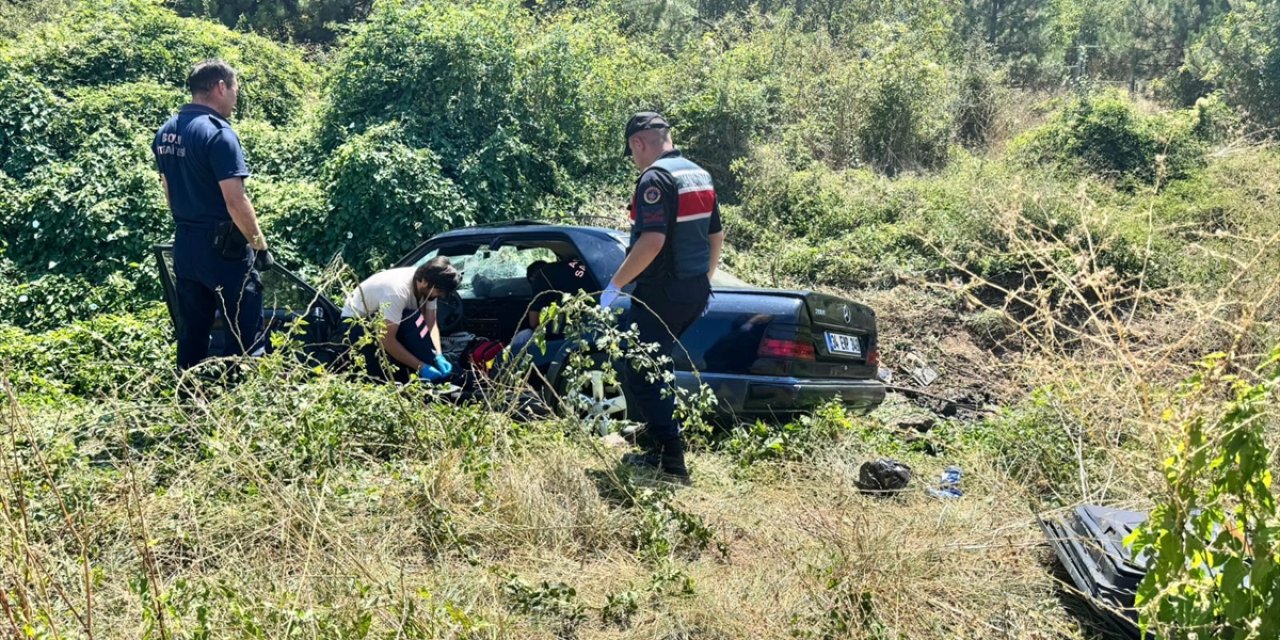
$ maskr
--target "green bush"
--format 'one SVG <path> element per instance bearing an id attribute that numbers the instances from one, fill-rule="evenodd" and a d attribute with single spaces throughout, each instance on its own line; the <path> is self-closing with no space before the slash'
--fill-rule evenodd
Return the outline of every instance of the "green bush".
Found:
<path id="1" fill-rule="evenodd" d="M 13 177 L 22 177 L 34 167 L 55 157 L 56 144 L 50 132 L 53 121 L 65 107 L 65 103 L 32 77 L 19 71 L 15 63 L 0 50 L 0 169 Z"/>
<path id="2" fill-rule="evenodd" d="M 507 9 L 483 5 L 472 8 L 431 3 L 412 6 L 389 3 L 380 5 L 339 55 L 325 118 L 324 139 L 328 149 L 377 125 L 394 122 L 400 138 L 412 147 L 430 147 L 434 161 L 459 182 L 467 194 L 487 210 L 528 210 L 532 203 L 522 193 L 537 179 L 524 180 L 531 171 L 545 174 L 548 167 L 538 162 L 538 152 L 521 141 L 515 99 L 517 70 L 516 49 L 530 25 Z M 391 224 L 410 224 L 406 218 Z"/>
<path id="3" fill-rule="evenodd" d="M 1273 128 L 1280 124 L 1280 5 L 1267 2 L 1232 3 L 1231 11 L 1197 41 L 1188 55 L 1188 66 L 1221 90 L 1228 103 L 1240 110 L 1246 119 L 1255 125 Z"/>
<path id="4" fill-rule="evenodd" d="M 108 313 L 127 313 L 141 308 L 161 297 L 153 260 L 147 260 L 132 268 L 111 273 L 96 281 L 87 281 L 80 277 L 49 273 L 26 281 L 14 272 L 0 288 L 0 324 L 10 324 L 31 331 L 43 331 L 64 326 L 82 319 Z"/>
<path id="5" fill-rule="evenodd" d="M 816 158 L 835 168 L 865 165 L 890 175 L 905 171 L 935 168 L 946 162 L 953 126 L 953 106 L 958 99 L 948 70 L 907 34 L 887 31 L 866 46 L 870 56 L 850 58 L 834 67 L 826 74 L 814 77 L 790 99 L 787 109 L 794 124 L 785 132 L 796 155 Z"/>
<path id="6" fill-rule="evenodd" d="M 618 181 L 624 166 L 619 157 L 621 140 L 616 131 L 636 102 L 632 97 L 654 91 L 632 77 L 648 58 L 622 39 L 607 19 L 577 18 L 573 13 L 538 24 L 525 9 L 498 1 L 467 6 L 430 2 L 411 6 L 392 3 L 378 4 L 368 22 L 347 43 L 334 66 L 330 98 L 323 117 L 322 138 L 326 149 L 334 149 L 347 138 L 381 124 L 396 123 L 407 146 L 431 149 L 438 157 L 442 170 L 478 208 L 492 218 L 526 217 L 542 209 L 548 197 L 562 204 L 582 203 L 601 181 Z"/>
<path id="7" fill-rule="evenodd" d="M 335 151 L 323 168 L 323 179 L 330 206 L 327 211 L 318 211 L 311 205 L 288 209 L 279 224 L 295 229 L 292 239 L 311 261 L 323 262 L 339 250 L 348 263 L 359 268 L 384 267 L 430 236 L 453 227 L 472 223 L 478 220 L 476 210 L 464 197 L 459 188 L 442 173 L 439 157 L 430 149 L 410 147 L 400 135 L 400 127 L 393 123 L 372 129 L 351 139 Z M 291 217 L 292 215 L 309 216 L 317 213 L 326 214 L 318 218 Z"/>
<path id="8" fill-rule="evenodd" d="M 151 133 L 141 133 L 133 139 L 118 140 L 108 129 L 88 134 L 79 151 L 66 161 L 46 163 L 32 171 L 14 203 L 0 211 L 0 228 L 9 242 L 8 256 L 29 277 L 48 272 L 100 281 L 109 273 L 127 269 L 146 259 L 150 244 L 168 236 L 171 230 L 170 218 L 149 149 Z"/>
<path id="9" fill-rule="evenodd" d="M 855 425 L 844 406 L 835 402 L 829 402 L 815 409 L 813 413 L 782 424 L 767 424 L 761 421 L 737 427 L 721 445 L 721 449 L 744 467 L 767 461 L 799 461 L 809 459 L 817 452 L 833 445 L 852 432 Z"/>
<path id="10" fill-rule="evenodd" d="M 282 40 L 297 40 L 315 43 L 333 42 L 342 24 L 367 16 L 373 0 L 307 0 L 300 2 L 263 3 L 258 0 L 171 0 L 170 4 L 180 15 L 212 18 L 231 28 L 244 29 Z"/>
<path id="11" fill-rule="evenodd" d="M 1184 179 L 1205 165 L 1206 143 L 1197 135 L 1200 119 L 1200 108 L 1155 115 L 1141 114 L 1135 105 L 1120 92 L 1102 92 L 1071 100 L 1055 113 L 1048 124 L 1022 135 L 1012 143 L 1013 150 L 1028 162 L 1056 166 L 1073 171 L 1081 168 L 1116 181 L 1130 188 L 1152 184 L 1158 181 Z"/>
<path id="12" fill-rule="evenodd" d="M 315 74 L 297 53 L 255 35 L 238 33 L 200 20 L 181 18 L 154 0 L 111 0 L 106 2 L 85 4 L 56 21 L 42 26 L 4 48 L 4 55 L 15 61 L 23 72 L 54 89 L 65 90 L 82 86 L 97 86 L 146 81 L 185 90 L 186 77 L 194 63 L 210 57 L 223 57 L 241 72 L 242 90 L 238 112 L 242 117 L 259 117 L 279 124 L 297 112 L 315 80 Z"/>
<path id="13" fill-rule="evenodd" d="M 958 92 L 955 114 L 955 136 L 958 142 L 973 150 L 984 150 L 995 135 L 996 122 L 1000 104 L 1010 98 L 1002 85 L 1002 75 L 989 57 L 979 52 L 971 54 L 966 60 L 957 75 Z"/>
<path id="14" fill-rule="evenodd" d="M 121 138 L 131 138 L 140 132 L 155 132 L 184 104 L 190 100 L 186 91 L 149 81 L 140 81 L 105 86 L 75 87 L 65 91 L 66 105 L 58 114 L 51 126 L 59 139 L 60 149 L 63 153 L 77 149 L 88 133 L 103 130 L 109 131 Z"/>
<path id="15" fill-rule="evenodd" d="M 830 40 L 819 35 L 797 32 L 785 17 L 777 25 L 760 19 L 721 25 L 721 39 L 705 38 L 691 42 L 671 63 L 661 68 L 661 85 L 673 88 L 658 104 L 675 127 L 676 144 L 713 175 L 721 201 L 736 201 L 740 187 L 731 168 L 733 163 L 749 156 L 752 145 L 763 139 L 780 124 L 784 99 L 789 87 L 801 80 L 823 72 L 835 53 Z M 723 52 L 725 42 L 733 43 Z"/>
<path id="16" fill-rule="evenodd" d="M 42 0 L 38 2 L 12 2 L 0 3 L 0 41 L 15 38 L 30 30 L 35 26 L 54 19 L 71 10 L 80 0 Z"/>
<path id="17" fill-rule="evenodd" d="M 58 328 L 34 334 L 14 327 L 0 327 L 0 365 L 8 371 L 20 394 L 34 393 L 38 395 L 65 393 L 86 398 L 109 394 L 123 394 L 129 397 L 138 389 L 137 381 L 154 377 L 172 369 L 172 326 L 164 306 L 155 305 L 135 315 L 95 315 L 78 319 Z"/>
<path id="18" fill-rule="evenodd" d="M 323 157 L 317 142 L 314 119 L 305 114 L 293 120 L 286 126 L 276 126 L 267 121 L 252 119 L 237 119 L 233 125 L 241 141 L 248 167 L 253 174 L 250 184 L 260 178 L 277 179 L 310 179 L 318 176 Z"/>
<path id="19" fill-rule="evenodd" d="M 515 134 L 507 130 L 514 124 L 510 107 L 516 73 L 516 44 L 527 24 L 512 19 L 511 12 L 483 6 L 472 8 L 426 2 L 413 7 L 391 2 L 380 5 L 345 46 L 335 62 L 324 129 L 327 147 L 335 147 L 347 137 L 389 121 L 401 121 L 406 138 L 432 143 L 436 152 L 449 159 L 461 159 Z"/>
<path id="20" fill-rule="evenodd" d="M 1280 348 L 1273 348 L 1263 366 L 1242 376 L 1236 373 L 1242 368 L 1222 353 L 1207 357 L 1167 415 L 1178 428 L 1162 471 L 1166 482 L 1147 521 L 1125 540 L 1135 555 L 1147 555 L 1149 569 L 1137 589 L 1135 604 L 1139 609 L 1142 633 L 1171 638 L 1230 638 L 1234 640 L 1258 640 L 1280 636 L 1280 625 L 1273 613 L 1280 605 L 1280 512 L 1277 507 L 1272 468 L 1277 455 L 1267 441 L 1268 427 L 1274 428 L 1277 419 L 1275 393 L 1280 377 Z"/>
<path id="21" fill-rule="evenodd" d="M 567 15 L 542 24 L 516 52 L 515 94 L 510 97 L 507 107 L 516 115 L 520 136 L 544 162 L 551 164 L 571 178 L 610 173 L 620 166 L 621 128 L 638 95 L 654 89 L 643 85 L 650 76 L 643 71 L 643 64 L 657 65 L 655 57 L 622 37 L 608 17 Z M 564 187 L 562 183 L 547 183 L 543 188 L 553 192 Z"/>
<path id="22" fill-rule="evenodd" d="M 316 239 L 324 236 L 322 227 L 331 223 L 331 210 L 325 191 L 318 180 L 293 180 L 253 179 L 246 184 L 273 254 L 280 263 L 297 272 L 304 272 L 310 267 L 326 264 L 333 252 L 326 255 L 323 249 L 310 246 Z"/>

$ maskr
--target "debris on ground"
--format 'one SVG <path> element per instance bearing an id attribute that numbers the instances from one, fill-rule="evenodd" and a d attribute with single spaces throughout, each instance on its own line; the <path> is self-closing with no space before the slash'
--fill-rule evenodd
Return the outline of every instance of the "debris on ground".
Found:
<path id="1" fill-rule="evenodd" d="M 946 468 L 942 473 L 937 487 L 930 487 L 926 488 L 926 492 L 929 496 L 941 499 L 953 499 L 963 497 L 964 493 L 959 484 L 963 472 L 960 467 L 952 465 Z"/>
<path id="2" fill-rule="evenodd" d="M 912 474 L 911 467 L 897 460 L 890 458 L 882 458 L 862 463 L 860 467 L 857 485 L 863 493 L 882 497 L 900 494 L 908 485 Z"/>
<path id="3" fill-rule="evenodd" d="M 908 368 L 908 372 L 912 380 L 920 387 L 927 387 L 937 380 L 941 374 L 934 368 L 928 365 L 924 358 L 919 354 L 915 352 L 909 352 L 904 355 L 903 361 Z"/>
<path id="4" fill-rule="evenodd" d="M 1123 540 L 1147 519 L 1146 513 L 1114 509 L 1095 505 L 1080 505 L 1063 517 L 1039 518 L 1039 524 L 1068 574 L 1076 590 L 1106 625 L 1130 638 L 1140 638 L 1135 600 L 1136 591 L 1146 572 L 1146 556 L 1134 557 Z"/>

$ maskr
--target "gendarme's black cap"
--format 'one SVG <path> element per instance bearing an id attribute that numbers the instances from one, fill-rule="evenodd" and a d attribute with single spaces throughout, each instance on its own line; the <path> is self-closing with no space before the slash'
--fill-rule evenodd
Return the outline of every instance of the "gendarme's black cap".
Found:
<path id="1" fill-rule="evenodd" d="M 626 126 L 624 140 L 624 149 L 623 156 L 631 156 L 631 151 L 628 142 L 631 136 L 640 131 L 655 129 L 669 129 L 670 126 L 663 116 L 656 112 L 646 111 L 637 113 L 631 117 Z"/>

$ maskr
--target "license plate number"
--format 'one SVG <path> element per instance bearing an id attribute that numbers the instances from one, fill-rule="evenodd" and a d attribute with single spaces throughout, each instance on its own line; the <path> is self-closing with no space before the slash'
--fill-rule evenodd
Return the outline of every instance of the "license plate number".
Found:
<path id="1" fill-rule="evenodd" d="M 826 340 L 829 352 L 847 354 L 858 356 L 862 355 L 860 342 L 857 337 L 848 335 L 830 332 L 825 332 Z"/>

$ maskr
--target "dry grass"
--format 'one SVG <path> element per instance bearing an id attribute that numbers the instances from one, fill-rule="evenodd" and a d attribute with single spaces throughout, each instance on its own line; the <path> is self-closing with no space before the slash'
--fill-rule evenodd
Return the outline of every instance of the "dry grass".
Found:
<path id="1" fill-rule="evenodd" d="M 939 458 L 920 455 L 867 422 L 797 459 L 742 468 L 725 452 L 701 451 L 691 457 L 697 485 L 677 491 L 620 469 L 617 452 L 559 421 L 519 426 L 500 411 L 428 407 L 414 391 L 363 386 L 285 368 L 252 375 L 233 391 L 195 402 L 123 392 L 85 401 L 38 407 L 7 399 L 0 428 L 0 624 L 18 637 L 97 638 L 1099 638 L 1059 579 L 1034 518 L 1087 500 L 1143 508 L 1161 495 L 1160 463 L 1174 431 L 1163 412 L 1177 405 L 1176 386 L 1209 350 L 1229 351 L 1242 374 L 1278 336 L 1280 236 L 1242 225 L 1229 246 L 1212 233 L 1194 237 L 1187 249 L 1233 264 L 1233 276 L 1213 292 L 1115 278 L 1100 252 L 1064 256 L 1059 241 L 1012 209 L 1000 230 L 1030 275 L 1017 287 L 972 276 L 961 284 L 916 283 L 865 297 L 880 313 L 886 359 L 892 365 L 909 350 L 920 354 L 943 373 L 934 392 L 1006 401 L 1012 408 L 990 421 L 951 424 Z M 918 479 L 911 492 L 892 500 L 863 496 L 853 486 L 859 463 L 886 453 L 908 456 Z M 965 469 L 962 500 L 933 500 L 919 490 L 950 463 Z M 1073 233 L 1100 234 L 1089 215 Z"/>
<path id="2" fill-rule="evenodd" d="M 852 487 L 858 464 L 873 453 L 853 437 L 805 463 L 777 464 L 767 473 L 745 473 L 723 455 L 703 451 L 691 458 L 699 484 L 673 493 L 643 477 L 631 479 L 617 467 L 618 452 L 582 435 L 561 436 L 556 424 L 514 431 L 504 417 L 493 414 L 472 426 L 493 430 L 487 453 L 445 444 L 450 420 L 474 421 L 474 415 L 394 407 L 421 445 L 390 456 L 362 454 L 353 443 L 329 466 L 298 465 L 296 430 L 242 421 L 245 391 L 191 407 L 158 403 L 99 442 L 73 442 L 54 433 L 79 433 L 123 408 L 105 401 L 59 416 L 10 404 L 6 420 L 3 573 L 8 621 L 58 637 L 548 637 L 650 638 L 933 637 L 1006 638 L 1081 637 L 1076 624 L 1060 607 L 1030 506 L 1032 501 L 980 456 L 965 457 L 967 497 L 943 502 L 916 492 L 894 499 L 866 497 Z M 117 448 L 108 440 L 150 425 L 161 439 L 141 449 Z M 611 598 L 634 601 L 634 610 L 605 616 Z M 916 468 L 921 478 L 936 477 L 943 461 L 924 461 Z M 547 596 L 557 582 L 573 589 L 572 598 Z M 399 402 L 388 390 L 369 389 L 370 399 Z M 78 447 L 114 452 L 87 462 Z M 37 453 L 47 461 L 48 474 L 28 462 Z"/>

